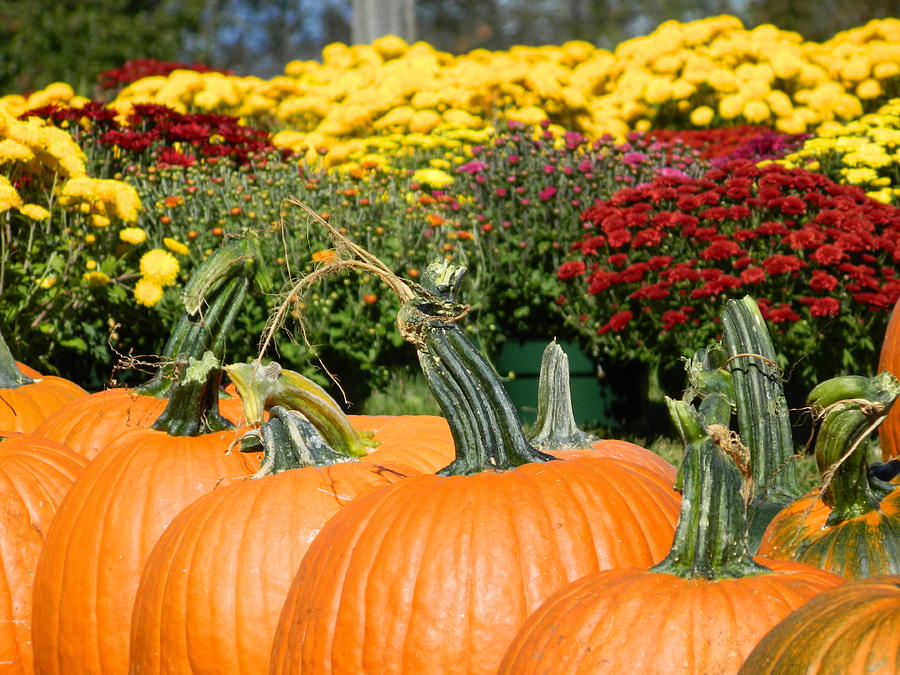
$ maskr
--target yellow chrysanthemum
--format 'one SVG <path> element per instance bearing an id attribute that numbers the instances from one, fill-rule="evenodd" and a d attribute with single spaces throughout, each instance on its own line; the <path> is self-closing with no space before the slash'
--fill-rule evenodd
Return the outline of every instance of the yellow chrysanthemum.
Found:
<path id="1" fill-rule="evenodd" d="M 163 243 L 167 249 L 179 255 L 187 255 L 189 251 L 188 247 L 182 243 L 172 238 L 167 237 L 163 239 Z"/>
<path id="2" fill-rule="evenodd" d="M 134 290 L 135 301 L 139 304 L 144 306 L 151 307 L 158 303 L 161 299 L 163 294 L 163 288 L 158 283 L 146 278 L 142 278 L 136 284 Z"/>
<path id="3" fill-rule="evenodd" d="M 138 245 L 147 240 L 147 232 L 142 227 L 128 227 L 119 231 L 119 239 L 124 242 L 134 245 Z"/>
<path id="4" fill-rule="evenodd" d="M 704 127 L 708 125 L 712 120 L 715 114 L 712 108 L 708 106 L 702 106 L 693 110 L 690 115 L 690 122 L 696 126 Z"/>
<path id="5" fill-rule="evenodd" d="M 88 285 L 92 287 L 99 287 L 108 284 L 110 280 L 107 274 L 100 271 L 87 271 L 82 276 L 82 280 Z"/>
<path id="6" fill-rule="evenodd" d="M 6 211 L 12 208 L 22 206 L 24 201 L 6 177 L 0 175 L 0 212 Z"/>
<path id="7" fill-rule="evenodd" d="M 162 249 L 154 249 L 142 255 L 139 265 L 140 271 L 144 278 L 162 287 L 174 283 L 180 268 L 178 261 L 171 253 Z"/>
<path id="8" fill-rule="evenodd" d="M 20 213 L 30 219 L 36 221 L 41 221 L 49 218 L 50 213 L 47 209 L 36 204 L 29 203 L 18 208 Z"/>
<path id="9" fill-rule="evenodd" d="M 415 171 L 412 177 L 412 181 L 420 183 L 436 189 L 441 189 L 453 183 L 454 179 L 451 175 L 439 169 L 432 169 L 419 169 Z"/>
<path id="10" fill-rule="evenodd" d="M 312 253 L 311 258 L 313 262 L 326 264 L 335 262 L 338 258 L 337 253 L 332 249 L 323 249 Z"/>
<path id="11" fill-rule="evenodd" d="M 49 275 L 43 278 L 42 278 L 38 285 L 42 289 L 47 290 L 53 287 L 56 283 L 57 279 L 55 275 Z"/>

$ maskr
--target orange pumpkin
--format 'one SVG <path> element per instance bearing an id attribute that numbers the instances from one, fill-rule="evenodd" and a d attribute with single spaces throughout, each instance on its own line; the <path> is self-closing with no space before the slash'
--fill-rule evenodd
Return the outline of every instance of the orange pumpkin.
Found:
<path id="1" fill-rule="evenodd" d="M 888 371 L 900 379 L 900 300 L 898 300 L 891 313 L 880 353 L 878 368 L 879 372 Z M 883 459 L 886 461 L 900 454 L 900 408 L 888 414 L 886 418 L 879 428 L 879 437 Z"/>
<path id="2" fill-rule="evenodd" d="M 88 392 L 69 380 L 59 377 L 38 375 L 36 371 L 25 366 L 26 373 L 13 358 L 2 336 L 0 336 L 0 430 L 31 432 L 48 416 L 68 402 L 87 396 Z"/>
<path id="3" fill-rule="evenodd" d="M 301 563 L 284 606 L 273 645 L 271 673 L 326 672 L 494 673 L 507 643 L 530 612 L 560 586 L 599 568 L 647 565 L 659 560 L 670 545 L 679 501 L 664 478 L 634 463 L 599 457 L 558 460 L 534 448 L 524 437 L 516 411 L 494 370 L 453 320 L 464 312 L 453 300 L 463 270 L 443 264 L 430 267 L 423 278 L 424 291 L 401 308 L 400 331 L 417 346 L 423 370 L 453 432 L 457 458 L 437 475 L 417 475 L 354 500 L 325 524 Z"/>
<path id="4" fill-rule="evenodd" d="M 868 465 L 866 444 L 861 442 L 889 411 L 900 391 L 900 381 L 887 371 L 872 378 L 853 376 L 834 378 L 819 385 L 811 392 L 809 402 L 813 410 L 823 411 L 815 449 L 818 466 L 823 475 L 830 475 L 827 484 L 786 507 L 776 515 L 764 533 L 759 552 L 770 557 L 801 561 L 850 578 L 900 573 L 900 558 L 897 554 L 897 542 L 900 535 L 900 486 L 877 478 Z"/>
<path id="5" fill-rule="evenodd" d="M 4 673 L 25 675 L 33 672 L 33 655 L 31 634 L 32 612 L 32 591 L 35 566 L 44 543 L 45 535 L 60 503 L 76 478 L 88 464 L 87 460 L 64 447 L 35 435 L 15 432 L 0 432 L 0 499 L 4 505 L 0 513 L 0 563 L 4 572 L 0 590 L 0 652 Z"/>
<path id="6" fill-rule="evenodd" d="M 264 466 L 278 467 L 279 472 L 253 480 L 242 479 L 224 485 L 195 501 L 173 520 L 153 549 L 143 570 L 132 616 L 130 658 L 132 673 L 195 673 L 202 668 L 207 672 L 244 675 L 268 673 L 270 647 L 280 613 L 295 572 L 309 545 L 326 521 L 357 496 L 405 478 L 416 472 L 408 467 L 348 461 L 330 449 L 307 420 L 276 406 L 258 434 L 265 449 Z"/>
<path id="7" fill-rule="evenodd" d="M 259 457 L 227 452 L 242 432 L 216 414 L 218 384 L 221 373 L 211 352 L 200 362 L 191 361 L 186 373 L 177 379 L 166 408 L 151 428 L 136 428 L 116 439 L 94 459 L 75 484 L 60 507 L 48 533 L 35 577 L 33 637 L 37 670 L 43 673 L 119 673 L 127 670 L 132 605 L 143 565 L 157 539 L 176 515 L 197 498 L 215 489 L 223 479 L 251 474 L 259 468 Z"/>
<path id="8" fill-rule="evenodd" d="M 734 673 L 755 644 L 776 622 L 821 592 L 842 583 L 839 577 L 800 563 L 751 558 L 746 544 L 747 523 L 741 491 L 742 479 L 737 467 L 709 436 L 687 403 L 668 401 L 687 445 L 682 472 L 684 490 L 681 514 L 673 546 L 666 560 L 648 570 L 616 569 L 591 573 L 558 591 L 530 616 L 510 644 L 497 673 L 521 675 L 550 672 L 583 675 L 619 674 L 624 672 L 693 675 L 699 673 Z"/>
<path id="9" fill-rule="evenodd" d="M 803 673 L 807 675 L 894 675 L 900 671 L 900 575 L 855 580 L 821 594 L 791 614 L 769 631 L 751 652 L 737 675 L 776 675 L 780 673 Z"/>

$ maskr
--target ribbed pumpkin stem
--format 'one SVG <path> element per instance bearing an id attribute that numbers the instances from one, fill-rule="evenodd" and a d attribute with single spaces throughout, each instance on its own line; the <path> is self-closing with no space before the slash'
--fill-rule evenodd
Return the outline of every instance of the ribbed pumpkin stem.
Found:
<path id="1" fill-rule="evenodd" d="M 779 510 L 799 497 L 802 492 L 797 479 L 790 419 L 780 371 L 769 333 L 756 301 L 749 295 L 741 299 L 728 301 L 722 320 L 728 365 L 732 378 L 739 433 L 749 451 L 753 493 L 748 511 L 751 547 L 755 551 L 767 525 Z"/>
<path id="2" fill-rule="evenodd" d="M 190 358 L 183 374 L 176 374 L 176 380 L 169 392 L 167 406 L 151 427 L 156 430 L 164 431 L 173 436 L 196 436 L 217 431 L 232 429 L 234 425 L 218 413 L 219 390 L 222 374 L 219 360 L 208 350 L 200 360 Z"/>
<path id="3" fill-rule="evenodd" d="M 822 499 L 832 509 L 826 525 L 834 525 L 876 510 L 882 498 L 899 486 L 878 479 L 869 468 L 865 440 L 885 418 L 900 391 L 900 381 L 886 371 L 872 378 L 853 376 L 834 378 L 819 385 L 811 392 L 808 401 L 814 412 L 824 415 L 817 437 L 815 450 L 818 467 L 823 476 L 827 477 Z"/>
<path id="4" fill-rule="evenodd" d="M 304 467 L 323 467 L 354 459 L 335 451 L 326 441 L 316 428 L 302 413 L 279 406 L 274 406 L 269 409 L 269 418 L 261 427 L 247 433 L 241 440 L 241 452 L 263 452 L 263 460 L 260 470 L 251 478 L 258 478 Z"/>
<path id="5" fill-rule="evenodd" d="M 673 545 L 666 559 L 650 569 L 655 572 L 672 574 L 685 578 L 717 579 L 748 576 L 767 572 L 766 568 L 753 561 L 747 546 L 747 525 L 744 502 L 741 494 L 742 478 L 736 465 L 704 427 L 696 410 L 686 402 L 667 398 L 666 402 L 674 424 L 685 444 L 685 453 L 681 470 L 682 484 L 682 505 Z"/>
<path id="6" fill-rule="evenodd" d="M 258 276 L 262 266 L 258 264 L 261 259 L 253 241 L 241 239 L 232 241 L 216 250 L 196 268 L 181 295 L 186 308 L 176 323 L 161 356 L 159 369 L 150 380 L 136 388 L 137 392 L 145 396 L 166 397 L 173 384 L 178 366 L 190 358 L 198 359 L 208 350 L 220 358 L 224 357 L 224 346 L 249 290 L 249 276 Z"/>
<path id="7" fill-rule="evenodd" d="M 21 372 L 17 365 L 13 356 L 1 334 L 0 336 L 0 389 L 12 389 L 26 384 L 30 384 L 36 381 Z"/>
<path id="8" fill-rule="evenodd" d="M 441 471 L 441 475 L 467 475 L 489 470 L 506 470 L 529 462 L 552 461 L 553 457 L 539 451 L 528 442 L 521 427 L 517 412 L 494 369 L 461 330 L 457 322 L 465 313 L 466 307 L 457 303 L 456 297 L 465 269 L 441 260 L 428 266 L 422 280 L 422 287 L 402 306 L 397 319 L 401 334 L 417 348 L 421 367 L 431 390 L 448 421 L 456 446 L 456 459 Z"/>
<path id="9" fill-rule="evenodd" d="M 578 428 L 575 421 L 571 398 L 570 375 L 568 357 L 559 344 L 554 339 L 545 349 L 542 356 L 538 385 L 538 400 L 536 422 L 528 434 L 528 439 L 535 447 L 544 451 L 587 447 L 600 439 Z"/>
<path id="10" fill-rule="evenodd" d="M 264 410 L 277 406 L 301 413 L 315 428 L 329 446 L 342 455 L 356 457 L 364 456 L 377 444 L 372 433 L 355 430 L 336 401 L 321 387 L 311 380 L 296 372 L 282 369 L 278 363 L 271 362 L 263 366 L 257 361 L 251 363 L 240 363 L 229 365 L 225 369 L 238 391 L 242 401 L 245 419 L 251 424 L 258 424 L 262 422 Z"/>

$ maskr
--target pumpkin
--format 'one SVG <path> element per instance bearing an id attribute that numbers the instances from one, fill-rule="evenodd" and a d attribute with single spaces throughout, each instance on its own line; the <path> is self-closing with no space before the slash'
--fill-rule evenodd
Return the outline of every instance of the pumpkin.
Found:
<path id="1" fill-rule="evenodd" d="M 841 583 L 841 578 L 808 565 L 752 558 L 747 546 L 747 523 L 742 493 L 742 477 L 734 462 L 704 428 L 697 413 L 687 402 L 666 400 L 686 446 L 682 475 L 683 499 L 675 541 L 665 561 L 648 569 L 615 569 L 592 573 L 560 589 L 529 617 L 510 644 L 497 673 L 502 674 L 557 673 L 602 675 L 628 672 L 693 675 L 699 673 L 735 673 L 756 642 L 782 618 L 818 594 Z"/>
<path id="2" fill-rule="evenodd" d="M 769 631 L 750 653 L 740 670 L 738 675 L 774 675 L 782 673 L 803 673 L 807 675 L 894 675 L 900 671 L 900 576 L 893 575 L 854 580 L 819 595 L 791 614 Z"/>
<path id="3" fill-rule="evenodd" d="M 0 514 L 0 562 L 4 571 L 0 591 L 0 652 L 4 673 L 28 675 L 33 672 L 31 628 L 32 618 L 32 592 L 34 572 L 46 533 L 60 503 L 76 478 L 87 465 L 87 460 L 64 447 L 35 435 L 16 432 L 0 432 L 0 497 L 4 506 Z"/>
<path id="4" fill-rule="evenodd" d="M 243 479 L 224 485 L 195 501 L 174 519 L 154 547 L 143 570 L 134 605 L 131 628 L 130 665 L 133 673 L 225 673 L 243 675 L 267 673 L 270 650 L 280 612 L 295 572 L 307 548 L 326 521 L 357 496 L 415 473 L 410 467 L 359 462 L 334 452 L 304 416 L 277 406 L 270 409 L 270 418 L 254 435 L 259 438 L 266 455 L 262 465 L 270 472 L 256 480 Z"/>
<path id="5" fill-rule="evenodd" d="M 32 369 L 27 367 L 22 368 L 14 359 L 1 335 L 0 337 L 0 430 L 31 432 L 48 416 L 68 402 L 87 396 L 89 393 L 73 382 L 64 378 L 53 376 L 42 376 Z"/>
<path id="6" fill-rule="evenodd" d="M 36 668 L 43 673 L 121 673 L 127 670 L 132 605 L 143 566 L 154 544 L 173 518 L 194 500 L 216 488 L 223 479 L 253 474 L 259 467 L 258 457 L 226 452 L 242 433 L 217 413 L 220 368 L 211 351 L 201 361 L 190 360 L 185 374 L 177 377 L 166 408 L 151 428 L 135 428 L 110 443 L 80 476 L 61 505 L 47 535 L 35 577 L 33 635 Z"/>
<path id="7" fill-rule="evenodd" d="M 271 672 L 391 673 L 494 673 L 507 643 L 527 615 L 560 586 L 594 570 L 616 566 L 648 565 L 662 558 L 671 541 L 679 500 L 660 475 L 633 463 L 599 457 L 558 460 L 527 443 L 514 407 L 492 367 L 467 338 L 455 321 L 466 312 L 454 299 L 464 270 L 442 261 L 427 269 L 421 290 L 408 292 L 398 318 L 402 334 L 418 348 L 421 367 L 453 433 L 457 458 L 437 475 L 420 474 L 357 498 L 328 521 L 303 558 L 282 611 L 273 645 Z"/>
<path id="8" fill-rule="evenodd" d="M 759 549 L 761 553 L 776 558 L 802 561 L 850 578 L 900 573 L 900 486 L 881 479 L 868 466 L 866 445 L 862 442 L 887 414 L 900 390 L 900 381 L 886 371 L 874 377 L 846 376 L 832 379 L 818 385 L 810 394 L 809 403 L 822 420 L 815 446 L 816 461 L 823 476 L 829 476 L 823 488 L 815 490 L 782 510 L 767 527 Z"/>
<path id="9" fill-rule="evenodd" d="M 900 300 L 898 300 L 891 313 L 882 345 L 878 367 L 879 372 L 888 371 L 900 379 Z M 879 437 L 883 459 L 886 461 L 900 454 L 900 409 L 888 414 L 888 415 L 879 428 Z"/>
<path id="10" fill-rule="evenodd" d="M 207 349 L 220 356 L 231 327 L 248 292 L 248 272 L 258 260 L 242 239 L 220 248 L 198 266 L 184 290 L 185 309 L 176 323 L 161 357 L 159 369 L 150 380 L 135 388 L 114 388 L 92 394 L 61 408 L 42 422 L 34 432 L 62 444 L 91 459 L 118 437 L 134 428 L 149 428 L 165 410 L 177 370 L 190 358 L 200 358 Z M 229 421 L 238 422 L 243 414 L 241 401 L 234 397 L 222 397 L 219 410 Z"/>

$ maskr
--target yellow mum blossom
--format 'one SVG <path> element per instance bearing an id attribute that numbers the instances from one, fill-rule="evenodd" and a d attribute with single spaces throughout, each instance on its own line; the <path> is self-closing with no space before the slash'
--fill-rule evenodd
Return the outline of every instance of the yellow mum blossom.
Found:
<path id="1" fill-rule="evenodd" d="M 18 207 L 20 213 L 30 219 L 36 221 L 41 221 L 49 218 L 50 212 L 46 209 L 36 204 L 29 203 L 22 206 Z"/>
<path id="2" fill-rule="evenodd" d="M 188 247 L 182 243 L 172 238 L 166 237 L 163 239 L 163 243 L 167 249 L 179 255 L 187 255 L 189 251 Z"/>
<path id="3" fill-rule="evenodd" d="M 765 102 L 757 100 L 746 101 L 742 109 L 741 113 L 745 119 L 754 124 L 760 123 L 766 120 L 770 117 L 770 110 L 768 106 Z"/>
<path id="4" fill-rule="evenodd" d="M 433 110 L 419 110 L 412 115 L 408 122 L 408 127 L 411 132 L 423 133 L 427 133 L 431 131 L 440 124 L 442 120 L 441 115 Z"/>
<path id="5" fill-rule="evenodd" d="M 712 108 L 704 105 L 693 110 L 690 115 L 690 120 L 693 125 L 700 127 L 705 127 L 711 122 L 715 114 Z"/>
<path id="6" fill-rule="evenodd" d="M 878 174 L 874 169 L 867 167 L 861 167 L 857 168 L 842 169 L 841 173 L 849 184 L 865 184 L 873 182 L 878 178 Z"/>
<path id="7" fill-rule="evenodd" d="M 718 110 L 719 114 L 723 119 L 730 120 L 736 118 L 742 113 L 744 105 L 744 100 L 742 96 L 738 95 L 729 95 L 724 97 L 719 101 Z"/>
<path id="8" fill-rule="evenodd" d="M 49 275 L 43 278 L 42 278 L 38 285 L 42 289 L 46 290 L 52 288 L 56 283 L 57 279 L 55 275 Z"/>
<path id="9" fill-rule="evenodd" d="M 415 171 L 412 177 L 412 181 L 420 183 L 436 189 L 441 189 L 453 183 L 454 179 L 451 175 L 439 169 L 432 169 L 419 169 Z"/>
<path id="10" fill-rule="evenodd" d="M 163 290 L 162 286 L 150 279 L 142 278 L 136 284 L 134 290 L 135 301 L 139 304 L 147 307 L 151 307 L 157 304 L 161 299 L 163 295 Z"/>
<path id="11" fill-rule="evenodd" d="M 162 249 L 154 249 L 144 254 L 140 260 L 139 267 L 140 271 L 144 278 L 160 286 L 164 286 L 172 284 L 176 280 L 180 267 L 177 259 L 169 252 Z"/>
<path id="12" fill-rule="evenodd" d="M 124 242 L 134 245 L 138 245 L 147 240 L 147 232 L 142 227 L 127 227 L 129 228 L 124 228 L 119 231 L 119 239 Z"/>
<path id="13" fill-rule="evenodd" d="M 96 179 L 85 176 L 68 180 L 63 186 L 60 201 L 65 206 L 73 205 L 83 208 L 87 205 L 87 211 L 106 217 L 115 216 L 126 222 L 134 222 L 137 218 L 141 206 L 139 197 L 136 190 L 130 185 L 121 181 L 110 179 Z"/>
<path id="14" fill-rule="evenodd" d="M 85 235 L 84 240 L 87 244 L 92 244 L 96 242 L 96 236 L 93 234 L 89 234 Z"/>
<path id="15" fill-rule="evenodd" d="M 99 287 L 108 284 L 110 280 L 107 274 L 100 271 L 91 271 L 83 273 L 82 280 L 88 285 L 92 287 Z"/>
<path id="16" fill-rule="evenodd" d="M 6 211 L 12 208 L 22 206 L 23 202 L 21 197 L 5 176 L 0 175 L 0 212 Z"/>
<path id="17" fill-rule="evenodd" d="M 98 228 L 109 227 L 111 220 L 107 217 L 99 214 L 95 214 L 91 216 L 91 225 Z"/>
<path id="18" fill-rule="evenodd" d="M 85 264 L 86 269 L 91 270 L 95 270 L 97 267 L 97 262 L 94 260 L 87 260 Z"/>
<path id="19" fill-rule="evenodd" d="M 28 146 L 17 141 L 11 138 L 7 138 L 0 141 L 0 163 L 11 162 L 27 162 L 32 160 L 36 157 L 33 152 Z"/>
<path id="20" fill-rule="evenodd" d="M 880 83 L 876 79 L 868 78 L 859 83 L 855 91 L 858 98 L 866 100 L 877 98 L 883 95 L 884 91 Z"/>

